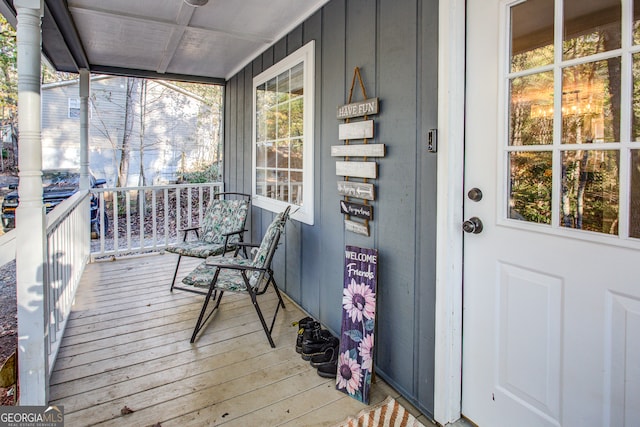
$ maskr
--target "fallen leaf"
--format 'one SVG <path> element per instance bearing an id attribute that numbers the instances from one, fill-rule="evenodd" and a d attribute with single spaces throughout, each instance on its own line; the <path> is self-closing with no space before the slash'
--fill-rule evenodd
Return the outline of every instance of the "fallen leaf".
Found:
<path id="1" fill-rule="evenodd" d="M 222 416 L 222 418 L 224 418 L 230 414 L 227 412 L 225 412 Z"/>
<path id="2" fill-rule="evenodd" d="M 121 415 L 125 415 L 133 413 L 134 411 L 125 405 L 120 411 Z"/>

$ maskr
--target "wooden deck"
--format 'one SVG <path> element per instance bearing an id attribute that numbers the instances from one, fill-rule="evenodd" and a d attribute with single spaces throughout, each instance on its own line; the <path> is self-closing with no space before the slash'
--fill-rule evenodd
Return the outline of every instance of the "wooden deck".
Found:
<path id="1" fill-rule="evenodd" d="M 50 403 L 64 406 L 66 425 L 149 426 L 158 423 L 163 426 L 299 426 L 332 425 L 362 410 L 365 406 L 335 389 L 335 380 L 321 378 L 294 350 L 297 328 L 291 324 L 306 315 L 285 297 L 286 310 L 279 313 L 274 332 L 275 350 L 270 347 L 248 297 L 241 295 L 225 295 L 218 314 L 211 320 L 193 345 L 189 340 L 204 297 L 182 291 L 169 292 L 169 282 L 178 256 L 170 254 L 89 264 L 83 276 L 51 380 Z M 372 388 L 371 405 L 381 402 L 387 395 L 399 397 L 398 393 L 378 379 Z M 276 298 L 272 291 L 261 297 L 260 304 L 267 317 L 275 308 Z M 185 259 L 181 268 L 182 275 L 194 268 L 199 260 Z M 417 416 L 416 411 L 399 398 L 401 403 Z M 124 415 L 120 412 L 126 407 L 134 412 Z M 419 420 L 426 425 L 431 424 L 422 416 Z"/>

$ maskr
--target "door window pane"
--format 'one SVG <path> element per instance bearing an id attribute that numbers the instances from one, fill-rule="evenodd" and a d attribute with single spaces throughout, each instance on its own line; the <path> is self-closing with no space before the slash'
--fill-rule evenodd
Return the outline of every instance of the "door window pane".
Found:
<path id="1" fill-rule="evenodd" d="M 640 238 L 640 150 L 631 150 L 630 196 L 629 231 L 631 237 Z"/>
<path id="2" fill-rule="evenodd" d="M 551 224 L 552 178 L 552 152 L 512 152 L 509 156 L 509 166 L 510 172 L 508 218 L 545 224 Z"/>
<path id="3" fill-rule="evenodd" d="M 511 71 L 515 72 L 546 65 L 553 63 L 554 50 L 553 46 L 554 36 L 554 0 L 530 0 L 516 5 L 511 8 L 511 36 L 510 45 Z M 532 15 L 536 19 L 531 19 Z"/>
<path id="4" fill-rule="evenodd" d="M 560 225 L 565 227 L 616 235 L 618 231 L 619 197 L 619 152 L 615 150 L 608 151 L 590 150 L 574 150 L 562 152 L 562 191 L 560 205 Z"/>
<path id="5" fill-rule="evenodd" d="M 640 44 L 640 0 L 634 0 L 633 3 L 633 44 Z"/>
<path id="6" fill-rule="evenodd" d="M 563 51 L 564 59 L 571 59 L 590 55 L 601 52 L 614 50 L 621 47 L 621 0 L 613 0 L 586 1 L 581 0 L 564 0 Z"/>
<path id="7" fill-rule="evenodd" d="M 640 54 L 633 54 L 633 80 L 632 95 L 631 136 L 632 141 L 640 141 Z"/>
<path id="8" fill-rule="evenodd" d="M 510 129 L 509 145 L 516 146 L 553 144 L 553 72 L 544 72 L 512 79 L 510 85 Z"/>
<path id="9" fill-rule="evenodd" d="M 563 72 L 562 91 L 562 144 L 579 144 L 597 142 L 610 142 L 619 141 L 620 117 L 620 86 L 621 82 L 620 61 L 619 56 L 605 60 L 587 63 L 565 68 Z"/>

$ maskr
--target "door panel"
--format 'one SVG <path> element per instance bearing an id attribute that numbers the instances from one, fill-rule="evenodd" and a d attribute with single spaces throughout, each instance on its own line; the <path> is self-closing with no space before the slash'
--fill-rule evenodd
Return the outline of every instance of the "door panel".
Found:
<path id="1" fill-rule="evenodd" d="M 640 242 L 633 237 L 638 226 L 637 179 L 639 143 L 632 136 L 633 61 L 636 48 L 631 48 L 632 15 L 621 17 L 629 24 L 595 29 L 593 34 L 618 34 L 626 43 L 607 45 L 595 52 L 584 48 L 569 58 L 559 29 L 534 28 L 540 14 L 556 13 L 554 24 L 562 23 L 561 14 L 565 11 L 568 28 L 580 37 L 589 22 L 598 21 L 599 10 L 588 10 L 591 21 L 581 18 L 580 2 L 555 3 L 550 0 L 531 0 L 516 3 L 528 7 L 520 27 L 511 31 L 509 21 L 519 14 L 508 8 L 515 3 L 495 0 L 468 0 L 467 5 L 467 42 L 465 144 L 465 192 L 478 187 L 482 192 L 482 199 L 465 197 L 465 218 L 478 217 L 484 222 L 481 233 L 464 233 L 463 367 L 462 414 L 481 426 L 632 426 L 640 417 L 640 363 L 640 284 L 634 267 L 640 258 Z M 539 49 L 540 44 L 521 38 L 531 33 L 548 40 L 550 30 L 556 45 L 549 61 L 531 66 L 531 54 L 514 71 L 509 49 Z M 607 13 L 624 13 L 617 2 L 606 0 Z M 594 87 L 605 95 L 591 97 L 593 104 L 586 103 L 584 93 L 594 94 Z M 619 26 L 629 33 L 614 33 Z M 577 71 L 587 67 L 593 74 Z M 596 107 L 585 114 L 588 105 Z"/>

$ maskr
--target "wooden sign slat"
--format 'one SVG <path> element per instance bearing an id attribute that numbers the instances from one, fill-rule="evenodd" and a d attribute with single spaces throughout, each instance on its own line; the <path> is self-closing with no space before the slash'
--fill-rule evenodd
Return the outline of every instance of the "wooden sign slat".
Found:
<path id="1" fill-rule="evenodd" d="M 366 236 L 369 236 L 369 232 L 368 225 L 363 223 L 358 222 L 344 219 L 345 228 L 346 230 L 354 233 L 359 234 Z"/>
<path id="2" fill-rule="evenodd" d="M 377 164 L 374 162 L 358 162 L 336 161 L 336 175 L 343 176 L 365 178 L 370 178 L 374 179 L 377 178 Z"/>
<path id="3" fill-rule="evenodd" d="M 339 140 L 356 139 L 362 139 L 373 138 L 374 134 L 374 124 L 373 120 L 365 120 L 356 122 L 341 124 L 339 126 Z"/>
<path id="4" fill-rule="evenodd" d="M 355 203 L 342 200 L 339 202 L 340 206 L 341 213 L 359 218 L 370 220 L 373 220 L 373 206 Z"/>
<path id="5" fill-rule="evenodd" d="M 338 181 L 337 184 L 338 194 L 350 197 L 354 197 L 367 200 L 375 200 L 375 188 L 373 184 L 367 183 L 362 183 L 347 181 Z"/>
<path id="6" fill-rule="evenodd" d="M 385 144 L 352 144 L 350 145 L 335 145 L 331 147 L 331 156 L 336 157 L 344 157 L 348 156 L 361 157 L 385 157 Z"/>
<path id="7" fill-rule="evenodd" d="M 359 102 L 352 103 L 337 107 L 337 119 L 344 119 L 356 117 L 361 117 L 367 115 L 372 115 L 378 113 L 379 105 L 378 98 L 372 98 Z"/>

